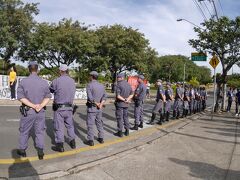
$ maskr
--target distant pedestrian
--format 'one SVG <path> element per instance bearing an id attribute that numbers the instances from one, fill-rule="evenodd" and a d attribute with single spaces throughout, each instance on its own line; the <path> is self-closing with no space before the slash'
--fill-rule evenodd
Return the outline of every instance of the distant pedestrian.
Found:
<path id="1" fill-rule="evenodd" d="M 146 91 L 146 97 L 149 98 L 150 98 L 150 89 L 151 83 L 150 85 L 149 80 L 146 85 L 147 86 Z"/>
<path id="2" fill-rule="evenodd" d="M 233 94 L 233 89 L 230 87 L 227 93 L 228 103 L 227 108 L 227 112 L 230 112 L 233 99 L 234 95 Z"/>
<path id="3" fill-rule="evenodd" d="M 144 109 L 143 104 L 144 106 L 144 100 L 146 96 L 146 86 L 143 81 L 144 80 L 144 76 L 143 75 L 139 75 L 138 78 L 138 82 L 139 84 L 136 89 L 134 95 L 134 105 L 135 103 L 134 109 L 134 113 L 135 123 L 134 127 L 131 128 L 131 130 L 138 130 L 138 128 L 143 128 L 143 117 Z"/>
<path id="4" fill-rule="evenodd" d="M 72 149 L 76 148 L 74 127 L 73 116 L 73 106 L 74 108 L 73 102 L 75 95 L 76 88 L 75 86 L 75 82 L 68 74 L 68 66 L 64 64 L 60 66 L 59 71 L 60 75 L 58 78 L 54 79 L 50 87 L 50 91 L 54 94 L 53 106 L 54 116 L 53 120 L 54 124 L 55 136 L 55 140 L 56 146 L 52 147 L 53 151 L 64 152 L 64 145 L 63 147 L 64 139 L 64 126 L 66 127 L 68 136 L 69 144 Z"/>
<path id="5" fill-rule="evenodd" d="M 26 150 L 28 146 L 28 141 L 30 134 L 32 128 L 34 128 L 35 140 L 35 144 L 38 154 L 39 159 L 43 159 L 44 153 L 43 151 L 44 147 L 44 133 L 46 128 L 45 123 L 45 112 L 46 106 L 49 101 L 51 97 L 51 93 L 50 92 L 48 83 L 37 75 L 38 71 L 38 65 L 35 61 L 31 61 L 28 66 L 30 74 L 28 77 L 23 79 L 19 84 L 17 91 L 17 96 L 18 100 L 23 104 L 20 107 L 20 111 L 22 115 L 20 121 L 20 125 L 19 132 L 20 130 L 19 144 L 19 148 L 17 152 L 21 157 L 26 157 Z"/>
<path id="6" fill-rule="evenodd" d="M 239 113 L 240 109 L 239 111 L 240 103 L 240 88 L 238 88 L 237 91 L 235 98 L 236 106 L 236 116 L 239 116 L 240 112 Z"/>
<path id="7" fill-rule="evenodd" d="M 122 73 L 117 75 L 116 95 L 116 97 L 115 103 L 116 109 L 117 128 L 118 130 L 114 135 L 121 137 L 123 136 L 123 132 L 122 131 L 124 127 L 125 131 L 124 133 L 127 137 L 129 134 L 129 128 L 130 128 L 128 116 L 128 109 L 131 98 L 132 100 L 133 95 L 133 91 L 129 83 L 125 80 L 124 81 L 125 76 L 126 75 Z"/>
<path id="8" fill-rule="evenodd" d="M 11 67 L 9 75 L 9 82 L 11 93 L 11 100 L 15 100 L 16 98 L 16 90 L 17 76 L 17 71 L 15 65 L 12 67 Z"/>
<path id="9" fill-rule="evenodd" d="M 97 81 L 98 77 L 98 73 L 96 71 L 92 71 L 89 75 L 90 81 L 88 85 L 87 86 L 87 123 L 87 141 L 84 143 L 90 146 L 94 146 L 94 127 L 95 123 L 98 131 L 98 140 L 100 144 L 104 143 L 104 133 L 102 117 L 102 112 L 107 95 L 106 94 L 104 85 L 100 83 Z"/>
<path id="10" fill-rule="evenodd" d="M 183 102 L 183 107 L 182 118 L 186 117 L 188 115 L 189 105 L 190 100 L 189 95 L 189 89 L 187 83 L 184 87 Z"/>

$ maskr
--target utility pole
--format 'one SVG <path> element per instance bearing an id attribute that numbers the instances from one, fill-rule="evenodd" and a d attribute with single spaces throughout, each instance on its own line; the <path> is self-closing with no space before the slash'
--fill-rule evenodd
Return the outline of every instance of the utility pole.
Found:
<path id="1" fill-rule="evenodd" d="M 211 3 L 213 3 L 213 7 L 215 12 L 215 16 L 218 21 L 219 19 L 218 14 L 215 2 L 214 0 L 207 0 Z M 198 2 L 201 2 L 206 0 L 198 0 Z"/>

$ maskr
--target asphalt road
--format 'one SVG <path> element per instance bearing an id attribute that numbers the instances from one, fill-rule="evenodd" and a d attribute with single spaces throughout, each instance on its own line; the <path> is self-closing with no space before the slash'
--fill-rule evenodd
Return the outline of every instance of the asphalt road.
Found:
<path id="1" fill-rule="evenodd" d="M 11 158 L 13 157 L 12 151 L 18 147 L 18 139 L 19 117 L 20 119 L 19 107 L 13 106 L 0 106 L 0 142 L 1 146 L 0 153 L 0 159 Z M 86 130 L 86 106 L 79 106 L 76 113 L 74 117 L 75 125 L 75 131 L 77 136 L 76 140 L 77 148 L 87 146 L 82 143 L 85 141 L 87 131 Z M 113 133 L 116 132 L 116 127 L 115 108 L 112 104 L 108 104 L 104 110 L 103 114 L 103 118 L 105 134 L 105 140 L 111 139 L 114 137 Z M 47 126 L 45 138 L 45 154 L 55 153 L 50 149 L 54 144 L 53 120 L 52 121 L 53 114 L 50 107 L 48 107 L 46 115 L 46 126 Z M 33 132 L 29 140 L 27 152 L 27 156 L 36 156 L 37 154 L 35 149 L 33 139 L 34 137 Z M 145 103 L 145 117 L 144 119 L 146 123 L 150 119 L 151 115 L 151 111 L 153 107 L 153 103 Z M 133 105 L 132 103 L 129 109 L 129 118 L 132 125 L 134 121 L 133 110 Z M 64 143 L 65 150 L 70 150 L 69 144 Z M 210 96 L 208 99 L 207 106 L 210 106 L 212 99 Z M 145 128 L 149 127 L 151 125 L 145 125 Z M 95 135 L 97 135 L 97 131 L 95 128 Z M 68 142 L 68 138 L 65 138 L 65 141 Z M 96 145 L 99 142 L 95 141 Z M 158 115 L 157 119 L 158 121 L 159 117 Z"/>

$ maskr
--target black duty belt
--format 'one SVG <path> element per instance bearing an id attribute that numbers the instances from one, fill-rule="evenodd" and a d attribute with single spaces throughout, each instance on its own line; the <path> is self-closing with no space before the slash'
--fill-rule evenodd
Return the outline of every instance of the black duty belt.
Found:
<path id="1" fill-rule="evenodd" d="M 72 107 L 74 106 L 71 104 L 59 104 L 53 103 L 53 111 L 57 111 L 59 108 Z"/>

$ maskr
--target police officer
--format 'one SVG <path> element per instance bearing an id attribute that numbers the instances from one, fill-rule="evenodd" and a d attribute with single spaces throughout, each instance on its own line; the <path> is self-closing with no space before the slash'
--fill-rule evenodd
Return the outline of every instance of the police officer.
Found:
<path id="1" fill-rule="evenodd" d="M 50 91 L 54 94 L 53 108 L 54 114 L 54 120 L 55 140 L 56 146 L 51 148 L 55 151 L 64 152 L 64 145 L 63 147 L 64 139 L 64 124 L 67 129 L 68 138 L 69 140 L 69 144 L 72 149 L 76 149 L 75 136 L 73 118 L 73 102 L 75 94 L 76 89 L 74 80 L 68 75 L 68 66 L 64 64 L 62 65 L 61 65 L 59 69 L 60 77 L 54 79 L 50 87 Z"/>
<path id="2" fill-rule="evenodd" d="M 190 114 L 191 116 L 194 111 L 194 106 L 195 94 L 194 89 L 192 85 L 190 85 L 189 96 L 190 101 L 189 102 L 189 108 Z"/>
<path id="3" fill-rule="evenodd" d="M 87 86 L 87 134 L 87 138 L 88 140 L 84 143 L 91 146 L 94 146 L 94 124 L 96 124 L 98 132 L 98 140 L 100 144 L 104 143 L 104 134 L 102 116 L 102 110 L 104 106 L 104 102 L 106 101 L 106 94 L 105 90 L 104 85 L 100 83 L 97 81 L 98 77 L 98 73 L 96 71 L 92 71 L 90 74 L 90 82 Z"/>
<path id="4" fill-rule="evenodd" d="M 144 111 L 143 107 L 144 99 L 146 95 L 146 86 L 143 81 L 144 81 L 144 77 L 143 75 L 139 75 L 138 78 L 138 83 L 139 83 L 135 91 L 134 96 L 134 104 L 135 102 L 134 113 L 135 123 L 134 127 L 131 128 L 131 130 L 138 130 L 138 126 L 139 128 L 143 128 L 143 115 Z"/>
<path id="5" fill-rule="evenodd" d="M 43 148 L 44 150 L 44 143 L 45 121 L 45 107 L 51 98 L 51 94 L 49 90 L 49 86 L 48 83 L 37 75 L 38 71 L 38 65 L 35 61 L 30 61 L 28 67 L 30 74 L 27 78 L 23 79 L 19 84 L 17 91 L 17 99 L 23 104 L 20 108 L 22 115 L 20 121 L 20 125 L 19 132 L 20 130 L 19 144 L 19 148 L 17 151 L 18 155 L 23 156 L 21 157 L 26 157 L 26 150 L 28 146 L 27 144 L 29 138 L 29 134 L 33 126 L 34 128 L 35 138 L 35 142 L 38 154 L 39 159 L 43 159 L 44 155 Z"/>
<path id="6" fill-rule="evenodd" d="M 152 111 L 152 116 L 150 122 L 146 123 L 149 124 L 154 124 L 154 121 L 156 117 L 156 115 L 159 111 L 160 116 L 160 120 L 159 120 L 158 124 L 162 125 L 162 123 L 164 119 L 163 111 L 163 107 L 165 102 L 165 96 L 162 84 L 162 82 L 159 78 L 156 83 L 157 89 L 158 87 L 156 97 L 156 103 Z"/>
<path id="7" fill-rule="evenodd" d="M 177 82 L 177 85 L 175 93 L 175 97 L 174 100 L 175 98 L 174 105 L 173 114 L 173 118 L 179 119 L 180 113 L 180 106 L 183 99 L 181 88 L 181 83 L 179 82 Z"/>
<path id="8" fill-rule="evenodd" d="M 123 132 L 122 131 L 124 125 L 125 131 L 124 135 L 125 134 L 127 137 L 129 134 L 129 128 L 130 128 L 128 116 L 128 108 L 130 101 L 133 96 L 133 92 L 131 87 L 129 83 L 125 80 L 124 79 L 125 75 L 122 73 L 117 75 L 116 95 L 115 105 L 116 107 L 116 113 L 117 123 L 118 133 L 117 131 L 114 135 L 121 137 L 123 136 Z"/>
<path id="9" fill-rule="evenodd" d="M 165 91 L 166 102 L 165 105 L 165 113 L 166 121 L 169 121 L 169 119 L 171 108 L 171 102 L 174 100 L 173 95 L 173 91 L 171 87 L 171 83 L 169 82 L 167 82 L 166 87 L 167 87 Z"/>
<path id="10" fill-rule="evenodd" d="M 189 108 L 189 104 L 190 100 L 189 95 L 188 85 L 186 84 L 184 88 L 183 103 L 183 108 L 182 117 L 186 117 L 188 113 Z"/>

